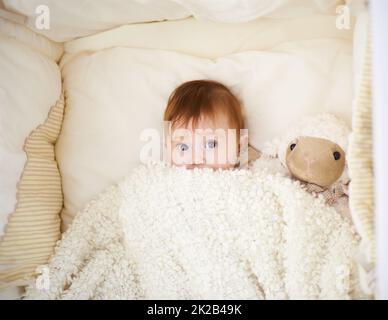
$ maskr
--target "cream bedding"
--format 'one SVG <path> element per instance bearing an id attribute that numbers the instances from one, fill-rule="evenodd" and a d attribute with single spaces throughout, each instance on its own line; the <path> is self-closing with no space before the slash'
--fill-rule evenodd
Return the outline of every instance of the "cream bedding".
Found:
<path id="1" fill-rule="evenodd" d="M 338 39 L 352 41 L 353 20 L 349 29 L 337 29 L 336 24 L 336 16 L 314 14 L 292 19 L 282 19 L 260 18 L 251 21 L 231 24 L 190 18 L 180 20 L 126 25 L 91 36 L 69 41 L 64 44 L 66 53 L 76 54 L 85 51 L 97 51 L 119 46 L 121 47 L 168 50 L 191 55 L 197 57 L 214 59 L 234 53 L 255 50 L 270 50 L 280 44 L 298 41 L 320 39 Z"/>
<path id="2" fill-rule="evenodd" d="M 292 18 L 310 15 L 316 13 L 329 13 L 334 14 L 336 5 L 343 4 L 344 0 L 227 0 L 219 1 L 197 0 L 132 0 L 128 1 L 118 0 L 101 0 L 97 1 L 83 0 L 68 0 L 64 1 L 52 0 L 45 0 L 42 4 L 42 0 L 3 0 L 5 6 L 8 10 L 18 12 L 26 17 L 26 24 L 35 32 L 40 33 L 55 41 L 62 42 L 104 31 L 125 24 L 145 23 L 147 22 L 183 19 L 193 15 L 196 19 L 233 23 L 243 22 L 253 20 L 259 17 L 273 17 Z M 35 24 L 44 18 L 50 24 L 44 28 L 37 28 Z"/>
<path id="3" fill-rule="evenodd" d="M 333 101 L 339 102 L 345 108 L 339 112 L 349 119 L 351 109 L 348 103 L 352 98 L 352 81 L 359 82 L 361 72 L 360 68 L 364 47 L 359 38 L 364 35 L 365 29 L 363 24 L 356 30 L 353 53 L 351 47 L 353 30 L 340 30 L 335 27 L 335 16 L 311 16 L 311 13 L 332 8 L 335 1 L 316 1 L 316 5 L 308 7 L 301 5 L 304 1 L 293 1 L 293 5 L 277 10 L 275 2 L 274 8 L 273 17 L 305 17 L 300 19 L 284 19 L 280 20 L 262 19 L 240 24 L 228 25 L 190 19 L 179 21 L 133 25 L 126 26 L 88 38 L 74 40 L 65 44 L 68 52 L 77 55 L 68 55 L 62 64 L 77 60 L 81 51 L 83 56 L 91 55 L 91 51 L 104 50 L 118 46 L 170 50 L 190 55 L 213 59 L 241 51 L 252 50 L 277 50 L 280 44 L 280 52 L 289 47 L 283 43 L 289 41 L 302 43 L 306 40 L 337 39 L 328 46 L 327 50 L 333 50 L 332 44 L 339 40 L 345 46 L 338 51 L 345 52 L 346 58 L 337 60 L 340 65 L 332 79 L 337 79 L 332 88 L 338 87 L 333 94 Z M 68 185 L 65 195 L 66 199 L 65 220 L 69 222 L 76 211 L 80 209 L 94 195 L 117 178 L 125 175 L 129 167 L 117 163 L 117 155 L 106 148 L 111 139 L 96 145 L 96 149 L 87 149 L 84 153 L 91 152 L 86 157 L 74 159 L 68 151 L 80 150 L 84 146 L 78 144 L 78 137 L 85 137 L 82 127 L 94 111 L 91 107 L 93 103 L 89 89 L 81 88 L 85 101 L 89 101 L 87 109 L 79 112 L 85 114 L 79 121 L 69 120 L 73 125 L 68 128 L 80 128 L 80 132 L 75 131 L 75 136 L 67 135 L 69 144 L 73 141 L 76 145 L 74 150 L 64 148 L 61 157 L 64 164 L 64 183 Z M 96 21 L 88 21 L 83 14 L 96 16 L 94 11 L 102 8 L 89 3 L 95 7 L 92 11 L 85 5 L 79 12 L 79 25 L 74 29 L 74 16 L 70 20 L 68 13 L 51 20 L 55 23 L 46 34 L 58 40 L 71 39 L 87 34 L 95 33 L 115 25 L 118 21 L 113 9 L 111 20 L 96 24 Z M 62 53 L 61 45 L 55 44 L 33 32 L 26 32 L 24 27 L 11 25 L 0 20 L 0 31 L 8 33 L 7 37 L 17 37 L 19 48 L 29 48 L 23 53 L 29 55 L 31 51 L 44 57 L 40 62 L 44 63 L 46 59 L 57 61 Z M 4 157 L 8 163 L 12 163 L 12 169 L 5 172 L 3 182 L 7 204 L 2 208 L 12 208 L 15 203 L 15 190 L 7 187 L 17 181 L 25 156 L 19 153 L 19 160 L 14 161 Z M 17 1 L 4 0 L 8 8 L 27 14 L 29 26 L 34 29 L 36 1 L 24 0 Z M 191 10 L 196 10 L 196 16 L 205 19 L 226 21 L 228 17 L 215 7 L 211 8 L 201 7 L 205 3 L 196 2 Z M 93 186 L 93 190 L 79 188 L 73 194 L 70 182 L 75 178 L 75 184 Z M 45 87 L 58 87 L 58 76 L 54 73 L 47 78 L 52 78 Z M 185 10 L 177 9 L 169 18 L 181 18 L 187 16 Z M 311 62 L 324 74 L 328 75 L 327 70 L 320 64 L 317 50 L 317 59 Z M 25 130 L 28 121 L 36 121 L 38 114 L 34 112 L 18 129 Z M 105 98 L 102 103 L 107 109 L 116 103 L 117 96 L 110 100 Z M 39 92 L 40 96 L 34 94 L 29 101 L 34 103 L 43 96 L 41 90 L 31 89 L 35 93 Z M 55 4 L 55 12 L 70 13 L 66 8 L 74 7 L 68 2 L 60 5 L 65 9 L 58 11 Z M 20 60 L 18 54 L 10 58 L 23 62 L 23 68 L 28 65 L 29 58 Z M 150 14 L 158 20 L 164 19 L 162 11 Z M 118 166 L 118 170 L 112 173 L 108 165 L 109 161 Z M 69 106 L 78 104 L 77 97 L 71 95 Z M 356 60 L 356 72 L 352 74 L 352 54 Z M 47 110 L 48 104 L 39 113 L 41 124 L 43 115 Z M 98 127 L 96 131 L 87 134 L 94 137 L 98 140 Z M 111 138 L 120 140 L 121 134 L 112 134 Z M 77 176 L 71 174 L 71 166 L 77 169 Z M 275 129 L 283 127 L 281 122 L 274 124 Z M 19 112 L 23 109 L 17 108 L 12 110 L 11 114 Z M 232 2 L 224 1 L 224 5 L 230 8 Z M 11 83 L 11 88 L 17 88 L 16 97 L 20 89 Z M 0 90 L 0 99 L 7 98 Z M 270 103 L 268 109 L 264 111 L 264 116 L 267 111 L 273 109 Z M 309 46 L 297 49 L 309 51 Z M 44 68 L 37 70 L 36 75 L 42 73 Z M 233 19 L 240 19 L 237 11 Z M 9 210 L 2 217 L 4 223 Z M 48 90 L 59 95 L 59 90 Z M 148 17 L 139 15 L 137 19 L 143 19 Z M 239 16 L 244 22 L 247 17 Z M 291 115 L 285 114 L 284 121 Z M 129 17 L 122 16 L 122 22 Z M 97 175 L 97 179 L 92 178 L 93 173 Z M 98 97 L 94 102 L 101 103 Z M 33 112 L 31 108 L 23 111 Z M 355 4 L 359 1 L 347 1 Z M 338 101 L 341 94 L 344 99 Z M 104 149 L 98 153 L 97 148 Z M 100 163 L 97 158 L 102 155 Z M 88 160 L 92 167 L 87 166 Z M 82 173 L 85 168 L 87 175 Z M 199 32 L 195 37 L 195 30 Z M 134 161 L 133 166 L 139 162 Z"/>
<path id="4" fill-rule="evenodd" d="M 61 183 L 54 154 L 54 144 L 61 127 L 61 117 L 54 119 L 55 123 L 45 125 L 50 109 L 60 97 L 62 88 L 60 70 L 57 64 L 63 52 L 63 45 L 54 42 L 17 23 L 23 20 L 0 9 L 0 155 L 0 299 L 16 299 L 21 295 L 22 287 L 28 278 L 32 278 L 36 266 L 45 262 L 52 252 L 53 246 L 59 236 L 59 213 L 62 206 L 62 196 Z"/>
<path id="5" fill-rule="evenodd" d="M 353 93 L 351 44 L 348 40 L 326 38 L 282 43 L 267 51 L 247 51 L 210 60 L 166 50 L 136 49 L 124 47 L 116 47 L 95 52 L 84 52 L 69 56 L 63 61 L 62 72 L 67 100 L 66 111 L 62 131 L 56 147 L 56 153 L 63 179 L 65 207 L 62 217 L 65 229 L 75 214 L 96 194 L 112 183 L 124 177 L 130 169 L 139 164 L 142 148 L 147 144 L 149 137 L 142 141 L 141 134 L 150 129 L 153 135 L 161 137 L 162 116 L 169 94 L 182 82 L 195 79 L 213 79 L 228 85 L 243 104 L 250 142 L 259 151 L 263 143 L 283 134 L 285 129 L 302 116 L 322 112 L 331 112 L 343 118 L 350 124 Z M 152 156 L 158 158 L 158 153 Z"/>
<path id="6" fill-rule="evenodd" d="M 71 227 L 64 235 L 48 265 L 41 267 L 42 275 L 27 289 L 27 299 L 337 299 L 364 298 L 359 289 L 358 273 L 352 257 L 358 245 L 358 239 L 351 226 L 334 208 L 326 206 L 322 198 L 315 198 L 300 188 L 300 184 L 280 175 L 269 174 L 266 170 L 236 170 L 232 171 L 188 170 L 156 164 L 137 168 L 122 182 L 109 188 L 89 204 L 78 214 Z"/>
<path id="7" fill-rule="evenodd" d="M 27 157 L 23 148 L 26 139 L 31 132 L 46 120 L 49 110 L 59 98 L 61 91 L 61 77 L 59 68 L 56 62 L 63 52 L 63 46 L 55 43 L 39 35 L 35 34 L 25 27 L 0 18 L 0 146 L 0 241 L 4 234 L 9 214 L 15 210 L 17 199 L 17 186 L 27 161 Z"/>

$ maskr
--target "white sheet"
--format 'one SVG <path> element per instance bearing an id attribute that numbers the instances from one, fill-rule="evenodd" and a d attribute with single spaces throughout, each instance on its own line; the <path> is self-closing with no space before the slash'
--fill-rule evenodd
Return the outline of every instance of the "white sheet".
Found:
<path id="1" fill-rule="evenodd" d="M 6 8 L 27 16 L 27 25 L 36 32 L 43 34 L 53 40 L 61 42 L 107 30 L 120 25 L 143 22 L 184 19 L 192 15 L 198 19 L 202 19 L 220 22 L 243 22 L 266 16 L 288 18 L 305 16 L 320 12 L 333 14 L 337 0 L 214 0 L 210 1 L 206 0 L 126 0 L 101 0 L 97 1 L 83 0 L 68 0 L 64 1 L 50 0 L 3 0 Z M 50 22 L 49 28 L 36 28 L 36 21 L 48 12 L 47 18 Z M 45 6 L 42 10 L 41 5 Z"/>
<path id="2" fill-rule="evenodd" d="M 97 51 L 111 48 L 116 46 L 134 48 L 169 50 L 192 55 L 198 57 L 214 59 L 233 53 L 254 50 L 270 50 L 281 43 L 326 38 L 352 41 L 352 28 L 341 30 L 336 27 L 336 20 L 334 16 L 318 14 L 309 16 L 296 19 L 281 19 L 262 18 L 247 22 L 233 24 L 199 20 L 192 18 L 182 20 L 126 25 L 91 36 L 73 40 L 65 43 L 65 52 L 74 54 L 84 51 Z"/>
<path id="3" fill-rule="evenodd" d="M 32 49 L 35 50 L 53 60 L 58 61 L 61 57 L 63 53 L 63 44 L 54 42 L 39 34 L 32 31 L 21 24 L 13 22 L 4 18 L 0 18 L 0 33 L 8 37 L 15 39 L 20 42 Z"/>
<path id="4" fill-rule="evenodd" d="M 46 0 L 43 2 L 40 0 L 3 0 L 5 7 L 9 10 L 14 11 L 27 16 L 27 26 L 36 32 L 42 34 L 55 41 L 62 42 L 110 29 L 123 24 L 153 21 L 162 21 L 166 19 L 182 19 L 187 17 L 191 14 L 187 10 L 173 1 L 167 0 L 132 0 L 128 1 L 118 0 L 101 0 L 97 1 L 83 0 L 68 0 L 64 1 L 52 0 Z M 47 28 L 36 28 L 36 20 L 45 15 L 49 20 L 49 24 Z"/>

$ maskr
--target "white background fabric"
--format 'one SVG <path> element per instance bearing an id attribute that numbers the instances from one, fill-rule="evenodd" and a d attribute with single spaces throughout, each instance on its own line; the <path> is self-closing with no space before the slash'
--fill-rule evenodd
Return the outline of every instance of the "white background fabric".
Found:
<path id="1" fill-rule="evenodd" d="M 97 1 L 83 0 L 68 0 L 64 1 L 50 0 L 3 0 L 7 9 L 27 16 L 27 25 L 36 32 L 41 33 L 53 40 L 61 42 L 96 33 L 124 24 L 157 21 L 182 19 L 193 15 L 195 18 L 221 22 L 238 22 L 249 21 L 259 17 L 268 16 L 278 18 L 288 18 L 299 17 L 321 12 L 333 12 L 334 4 L 342 1 L 330 0 L 211 0 L 134 0 L 129 1 L 115 0 L 101 0 Z M 50 11 L 50 29 L 38 30 L 35 25 L 36 19 L 39 15 L 35 9 L 41 5 L 46 5 Z"/>

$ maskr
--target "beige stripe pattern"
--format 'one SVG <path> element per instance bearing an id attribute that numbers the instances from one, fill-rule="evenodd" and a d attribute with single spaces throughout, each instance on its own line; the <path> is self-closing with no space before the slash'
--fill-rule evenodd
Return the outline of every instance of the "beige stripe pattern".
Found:
<path id="1" fill-rule="evenodd" d="M 353 113 L 353 131 L 350 143 L 349 154 L 349 171 L 351 178 L 350 198 L 349 198 L 353 219 L 361 236 L 366 243 L 367 257 L 369 263 L 375 263 L 375 241 L 374 218 L 374 191 L 373 158 L 372 112 L 372 95 L 371 84 L 372 80 L 371 51 L 371 38 L 369 34 L 366 44 L 366 50 L 359 88 L 357 90 Z"/>
<path id="2" fill-rule="evenodd" d="M 60 237 L 60 214 L 63 204 L 63 199 L 60 175 L 55 156 L 54 149 L 62 124 L 64 109 L 64 98 L 63 94 L 52 108 L 45 123 L 34 130 L 26 140 L 24 148 L 27 155 L 27 162 L 18 187 L 18 203 L 14 212 L 10 215 L 5 234 L 0 244 L 0 289 L 13 285 L 24 285 L 36 275 L 36 267 L 46 263 L 53 252 L 55 246 Z"/>

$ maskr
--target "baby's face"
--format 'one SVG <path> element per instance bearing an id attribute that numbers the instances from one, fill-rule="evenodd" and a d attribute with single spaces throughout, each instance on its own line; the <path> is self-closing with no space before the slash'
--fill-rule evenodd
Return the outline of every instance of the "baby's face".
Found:
<path id="1" fill-rule="evenodd" d="M 238 150 L 237 130 L 230 129 L 227 117 L 223 115 L 216 116 L 215 122 L 210 119 L 204 118 L 199 120 L 194 129 L 191 122 L 185 127 L 175 127 L 172 129 L 171 146 L 171 160 L 174 166 L 184 166 L 189 169 L 198 168 L 229 169 L 235 167 L 238 162 L 237 160 Z"/>

